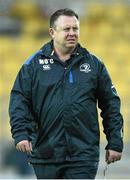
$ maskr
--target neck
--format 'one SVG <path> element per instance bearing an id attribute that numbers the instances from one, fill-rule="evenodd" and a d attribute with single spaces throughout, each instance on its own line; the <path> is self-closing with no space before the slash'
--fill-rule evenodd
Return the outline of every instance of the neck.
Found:
<path id="1" fill-rule="evenodd" d="M 61 61 L 65 61 L 69 59 L 71 54 L 72 53 L 63 53 L 56 49 L 55 48 L 55 52 Z"/>
<path id="2" fill-rule="evenodd" d="M 67 49 L 65 49 L 63 50 L 55 46 L 54 47 L 55 53 L 56 53 L 61 61 L 65 61 L 69 59 L 71 55 L 75 48 Z"/>

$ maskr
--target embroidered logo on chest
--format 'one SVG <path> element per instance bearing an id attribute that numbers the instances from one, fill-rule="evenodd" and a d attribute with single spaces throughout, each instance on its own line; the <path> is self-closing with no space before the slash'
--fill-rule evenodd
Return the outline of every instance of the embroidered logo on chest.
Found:
<path id="1" fill-rule="evenodd" d="M 89 73 L 91 70 L 90 65 L 87 63 L 85 63 L 81 65 L 80 68 L 81 73 L 82 72 Z"/>
<path id="2" fill-rule="evenodd" d="M 55 63 L 54 62 L 54 60 L 53 59 L 49 59 L 45 58 L 47 59 L 39 59 L 39 64 L 43 65 L 43 70 L 51 70 L 51 64 Z"/>

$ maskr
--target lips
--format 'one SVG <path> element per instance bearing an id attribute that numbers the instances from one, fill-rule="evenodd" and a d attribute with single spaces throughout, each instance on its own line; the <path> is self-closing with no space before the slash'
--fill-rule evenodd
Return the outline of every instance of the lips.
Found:
<path id="1" fill-rule="evenodd" d="M 75 39 L 68 39 L 68 41 L 75 41 Z"/>
<path id="2" fill-rule="evenodd" d="M 77 40 L 73 39 L 69 39 L 66 41 L 71 42 L 75 42 Z"/>

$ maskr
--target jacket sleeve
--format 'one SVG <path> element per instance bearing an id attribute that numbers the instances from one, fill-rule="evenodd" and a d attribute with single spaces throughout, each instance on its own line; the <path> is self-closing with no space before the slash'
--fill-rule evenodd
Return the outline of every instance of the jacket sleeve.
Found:
<path id="1" fill-rule="evenodd" d="M 108 143 L 106 147 L 106 149 L 109 149 L 114 150 L 120 152 L 122 152 L 123 148 L 123 141 L 122 137 L 123 129 L 123 120 L 122 116 L 120 112 L 120 99 L 113 84 L 105 66 L 101 63 L 100 71 L 98 81 L 98 95 L 97 93 L 98 99 L 98 105 L 101 110 L 101 114 L 100 114 L 103 119 L 103 122 L 104 132 L 106 136 Z"/>
<path id="2" fill-rule="evenodd" d="M 31 122 L 33 118 L 32 112 L 31 93 L 31 83 L 32 71 L 30 65 L 26 64 L 24 64 L 19 72 L 17 76 L 13 87 L 11 92 L 9 108 L 9 112 L 11 129 L 12 136 L 14 139 L 16 144 L 22 140 L 30 140 L 29 137 L 29 132 L 31 129 Z"/>

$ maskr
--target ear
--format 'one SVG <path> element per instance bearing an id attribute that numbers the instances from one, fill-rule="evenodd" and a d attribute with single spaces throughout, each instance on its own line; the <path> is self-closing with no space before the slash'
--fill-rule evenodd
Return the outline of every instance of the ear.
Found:
<path id="1" fill-rule="evenodd" d="M 49 28 L 49 33 L 53 40 L 54 36 L 54 29 L 53 28 Z"/>

